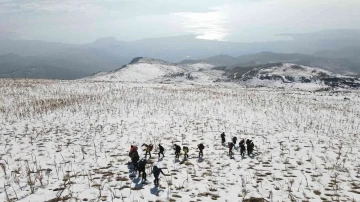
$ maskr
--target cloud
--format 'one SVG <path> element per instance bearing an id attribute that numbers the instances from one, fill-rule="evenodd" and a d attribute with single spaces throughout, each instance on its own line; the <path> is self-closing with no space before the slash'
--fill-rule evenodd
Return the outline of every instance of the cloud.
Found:
<path id="1" fill-rule="evenodd" d="M 279 40 L 286 39 L 275 35 L 281 33 L 312 32 L 329 29 L 352 29 L 360 28 L 360 13 L 359 15 L 360 5 L 358 0 L 345 0 L 341 1 L 333 0 L 282 0 L 268 0 L 245 4 L 240 2 L 229 5 L 225 5 L 218 8 L 218 12 L 222 13 L 226 17 L 227 22 L 224 26 L 232 34 L 227 37 L 228 40 L 245 42 L 252 41 L 262 41 Z"/>
<path id="2" fill-rule="evenodd" d="M 229 35 L 229 31 L 225 26 L 227 22 L 226 16 L 219 12 L 213 11 L 215 12 L 199 13 L 182 13 L 174 14 L 180 16 L 184 18 L 183 26 L 184 26 L 186 32 L 187 32 L 198 35 L 197 38 L 205 39 L 210 40 L 225 40 L 228 35 Z"/>
<path id="3" fill-rule="evenodd" d="M 1 7 L 0 13 L 26 12 L 32 11 L 37 12 L 62 12 L 66 11 L 69 12 L 76 11 L 89 12 L 99 10 L 102 8 L 90 0 L 10 0 L 12 1 L 6 0 L 0 0 L 0 9 Z"/>
<path id="4" fill-rule="evenodd" d="M 74 12 L 72 11 L 81 12 L 104 12 L 109 11 L 117 13 L 117 15 L 123 14 L 123 16 L 153 15 L 155 15 L 182 12 L 208 12 L 212 10 L 211 8 L 229 3 L 238 2 L 235 0 L 181 0 L 182 1 L 176 0 L 0 0 L 0 13 L 23 12 L 33 12 L 31 11 L 40 12 Z"/>
<path id="5" fill-rule="evenodd" d="M 188 34 L 196 34 L 198 38 L 218 40 L 239 41 L 261 41 L 278 40 L 277 33 L 308 32 L 330 29 L 360 28 L 360 18 L 359 14 L 360 6 L 357 0 L 344 0 L 340 2 L 335 0 L 215 0 L 0 0 L 0 30 L 11 30 L 21 34 L 23 38 L 77 43 L 88 42 L 104 36 L 113 36 L 123 40 L 135 40 L 143 38 L 169 36 Z"/>

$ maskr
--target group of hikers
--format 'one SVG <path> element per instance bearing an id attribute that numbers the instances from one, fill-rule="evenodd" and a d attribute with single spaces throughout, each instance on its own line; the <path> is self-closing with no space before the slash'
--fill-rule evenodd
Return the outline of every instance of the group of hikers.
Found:
<path id="1" fill-rule="evenodd" d="M 138 147 L 134 145 L 131 145 L 129 156 L 131 159 L 135 173 L 138 171 L 139 173 L 139 177 L 141 176 L 143 181 L 146 181 L 146 172 L 147 154 L 151 159 L 151 153 L 153 149 L 153 144 L 144 144 L 140 147 L 145 147 L 145 158 L 140 159 L 138 152 Z M 254 144 L 251 140 L 247 139 L 246 142 L 244 139 L 239 142 L 240 152 L 242 158 L 245 154 L 245 142 L 246 146 L 248 155 L 252 154 L 254 148 Z M 154 164 L 152 171 L 152 175 L 153 173 L 155 179 L 154 182 L 155 186 L 159 185 L 159 178 L 160 174 L 167 175 L 163 173 L 162 169 L 155 165 Z M 229 155 L 231 158 L 233 154 L 232 150 L 236 144 L 238 138 L 233 137 L 231 142 L 228 143 Z M 181 150 L 181 146 L 174 143 L 173 148 L 175 152 L 175 158 L 179 160 Z M 203 151 L 205 147 L 203 143 L 198 144 L 199 156 L 198 154 L 199 159 L 203 157 Z M 165 149 L 161 144 L 158 144 L 159 151 L 158 158 L 162 157 L 163 158 L 165 157 L 164 153 Z M 184 145 L 182 149 L 184 153 L 184 160 L 188 159 L 189 148 Z M 221 136 L 222 145 L 225 145 L 226 140 L 224 131 L 220 136 Z"/>
<path id="2" fill-rule="evenodd" d="M 178 159 L 180 155 L 181 149 L 180 145 L 174 144 L 173 148 L 175 152 L 175 158 L 177 158 Z M 199 155 L 198 157 L 200 158 L 203 157 L 203 151 L 205 147 L 202 143 L 198 145 Z M 187 159 L 188 159 L 189 148 L 187 146 L 183 146 L 184 158 Z M 159 156 L 160 158 L 160 155 Z"/>
<path id="3" fill-rule="evenodd" d="M 252 140 L 248 139 L 245 142 L 245 139 L 244 139 L 239 142 L 240 154 L 243 157 L 245 154 L 245 144 L 246 142 L 246 147 L 248 155 L 251 155 L 253 153 L 254 147 L 255 146 Z M 233 155 L 233 151 L 232 150 L 236 144 L 237 140 L 237 137 L 235 136 L 232 138 L 232 142 L 228 142 L 229 154 L 229 156 L 231 156 Z M 225 135 L 224 131 L 221 135 L 221 140 L 223 145 L 225 145 L 226 139 L 225 140 Z"/>

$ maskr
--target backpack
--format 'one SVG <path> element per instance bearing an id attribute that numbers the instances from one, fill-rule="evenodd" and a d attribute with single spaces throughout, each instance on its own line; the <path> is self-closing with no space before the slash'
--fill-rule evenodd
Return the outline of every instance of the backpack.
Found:
<path id="1" fill-rule="evenodd" d="M 202 150 L 203 148 L 204 150 L 204 145 L 203 144 L 199 144 L 198 147 L 198 148 Z"/>
<path id="2" fill-rule="evenodd" d="M 145 168 L 146 162 L 146 161 L 147 160 L 143 159 L 141 160 L 140 160 L 138 165 L 139 165 L 140 168 Z"/>
<path id="3" fill-rule="evenodd" d="M 133 162 L 137 162 L 139 160 L 139 156 L 137 152 L 135 152 L 133 153 L 131 158 Z"/>
<path id="4" fill-rule="evenodd" d="M 133 154 L 133 153 L 137 151 L 139 149 L 135 146 L 132 146 L 129 153 L 130 158 Z"/>
<path id="5" fill-rule="evenodd" d="M 190 152 L 189 151 L 188 147 L 183 147 L 183 151 L 186 153 Z"/>
<path id="6" fill-rule="evenodd" d="M 160 152 L 163 152 L 164 150 L 164 149 L 160 144 L 159 147 Z"/>
<path id="7" fill-rule="evenodd" d="M 152 151 L 153 149 L 153 145 L 151 143 L 149 146 L 149 151 Z"/>

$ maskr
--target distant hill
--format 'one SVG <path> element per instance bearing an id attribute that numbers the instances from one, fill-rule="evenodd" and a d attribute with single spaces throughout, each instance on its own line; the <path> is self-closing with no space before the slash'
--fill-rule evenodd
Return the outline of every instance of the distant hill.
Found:
<path id="1" fill-rule="evenodd" d="M 241 56 L 237 57 L 233 57 L 225 55 L 220 55 L 200 60 L 186 60 L 179 63 L 182 64 L 188 64 L 200 62 L 204 62 L 218 66 L 229 66 L 233 68 L 245 67 L 249 67 L 262 64 L 275 63 L 292 63 L 296 64 L 316 67 L 320 67 L 337 73 L 349 75 L 355 75 L 360 73 L 360 64 L 346 58 L 327 58 L 295 53 L 282 53 L 264 52 L 259 53 Z"/>
<path id="2" fill-rule="evenodd" d="M 110 81 L 133 82 L 145 82 L 168 83 L 191 83 L 206 84 L 215 82 L 226 78 L 223 71 L 213 69 L 215 66 L 203 63 L 197 63 L 186 65 L 182 65 L 170 63 L 162 60 L 155 59 L 149 58 L 139 57 L 133 59 L 129 64 L 122 67 L 117 70 L 106 73 L 102 72 L 94 75 L 85 79 L 100 81 Z"/>
<path id="3" fill-rule="evenodd" d="M 46 77 L 46 75 L 61 75 L 61 77 L 57 76 L 57 79 L 75 79 L 87 76 L 100 71 L 111 71 L 130 61 L 124 58 L 115 56 L 111 54 L 95 49 L 87 49 L 69 48 L 59 52 L 38 56 L 22 56 L 10 53 L 11 54 L 0 55 L 0 72 L 5 78 L 5 75 L 13 75 L 10 77 L 13 77 L 15 71 L 21 70 L 22 73 L 16 73 L 16 78 L 20 78 L 23 74 L 25 79 L 28 74 L 23 72 L 28 70 L 28 68 L 32 69 L 34 67 L 43 67 L 35 71 L 44 77 L 39 76 L 36 78 L 44 78 L 49 79 L 55 77 Z M 59 73 L 60 71 L 64 71 L 63 73 Z M 55 71 L 52 73 L 49 71 Z"/>
<path id="4" fill-rule="evenodd" d="M 170 63 L 163 61 L 154 59 L 146 58 L 136 58 L 125 66 L 119 69 L 109 73 L 98 76 L 97 75 L 91 79 L 98 80 L 124 81 L 131 82 L 142 82 L 149 81 L 166 76 L 167 75 L 182 73 L 184 70 Z"/>
<path id="5" fill-rule="evenodd" d="M 301 87 L 308 86 L 317 87 L 350 88 L 360 88 L 360 80 L 355 78 L 333 73 L 324 69 L 311 67 L 289 63 L 271 63 L 248 67 L 236 67 L 232 68 L 224 67 L 217 67 L 213 65 L 205 63 L 176 64 L 156 59 L 139 57 L 134 59 L 128 64 L 117 70 L 106 73 L 101 72 L 85 79 L 99 81 L 155 83 L 174 83 L 203 84 L 226 83 L 230 84 L 239 83 L 256 86 L 282 86 L 290 84 L 295 84 Z"/>
<path id="6" fill-rule="evenodd" d="M 0 78 L 26 78 L 41 79 L 45 78 L 50 79 L 68 79 L 68 80 L 80 78 L 84 76 L 85 75 L 81 72 L 57 67 L 45 66 L 29 66 L 31 67 L 23 68 L 19 69 L 5 73 L 0 74 Z"/>
<path id="7" fill-rule="evenodd" d="M 256 86 L 268 86 L 266 87 L 282 86 L 282 84 L 287 84 L 296 85 L 300 88 L 302 84 L 305 84 L 301 87 L 312 86 L 326 86 L 336 88 L 360 88 L 360 79 L 354 78 L 332 73 L 332 72 L 317 68 L 300 65 L 293 64 L 289 63 L 275 63 L 271 64 L 266 64 L 255 66 L 251 70 L 244 73 L 243 71 L 238 72 L 236 71 L 227 72 L 227 74 L 231 79 L 240 81 L 245 82 L 249 85 Z"/>
<path id="8" fill-rule="evenodd" d="M 347 59 L 353 61 L 359 62 L 360 64 L 360 46 L 352 46 L 350 47 L 343 48 L 341 49 L 329 50 L 325 50 L 317 52 L 314 55 L 316 56 L 328 58 L 340 58 Z"/>

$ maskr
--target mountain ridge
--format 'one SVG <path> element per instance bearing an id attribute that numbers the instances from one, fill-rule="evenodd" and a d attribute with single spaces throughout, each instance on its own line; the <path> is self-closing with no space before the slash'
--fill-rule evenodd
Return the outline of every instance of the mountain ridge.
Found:
<path id="1" fill-rule="evenodd" d="M 257 86 L 257 85 L 267 83 L 271 85 L 275 83 L 283 83 L 279 85 L 285 85 L 289 83 L 296 84 L 311 84 L 319 86 L 326 86 L 336 88 L 360 88 L 360 81 L 355 78 L 333 73 L 324 69 L 288 63 L 272 63 L 255 66 L 247 68 L 236 68 L 219 67 L 206 63 L 178 64 L 170 63 L 161 60 L 143 57 L 139 57 L 133 59 L 130 63 L 114 71 L 106 73 L 102 72 L 86 79 L 101 81 L 134 82 L 157 83 L 182 83 L 205 84 L 207 85 L 217 83 L 242 83 Z"/>
<path id="2" fill-rule="evenodd" d="M 296 53 L 277 53 L 265 51 L 259 53 L 246 55 L 235 57 L 230 56 L 226 55 L 219 55 L 204 59 L 200 60 L 185 60 L 180 62 L 179 64 L 188 64 L 200 62 L 203 62 L 216 65 L 217 66 L 224 66 L 237 67 L 239 66 L 248 67 L 256 65 L 271 63 L 276 63 L 287 62 L 294 63 L 300 65 L 304 65 L 308 66 L 319 67 L 332 71 L 343 74 L 355 75 L 360 73 L 360 64 L 355 63 L 345 58 L 324 58 L 320 57 Z"/>
<path id="3" fill-rule="evenodd" d="M 0 61 L 0 73 L 3 73 L 32 66 L 49 66 L 76 71 L 80 71 L 85 76 L 89 76 L 100 71 L 111 71 L 129 63 L 134 58 L 140 56 L 151 58 L 157 58 L 174 63 L 186 64 L 203 62 L 211 64 L 215 66 L 229 66 L 229 68 L 240 66 L 247 67 L 262 64 L 277 62 L 291 62 L 303 65 L 326 68 L 338 73 L 353 75 L 360 74 L 360 58 L 351 51 L 351 47 L 360 47 L 360 36 L 357 35 L 358 30 L 337 30 L 336 32 L 332 31 L 325 31 L 318 33 L 308 33 L 305 39 L 298 39 L 283 41 L 257 42 L 249 43 L 214 41 L 199 39 L 192 35 L 152 38 L 134 41 L 122 41 L 118 40 L 114 37 L 106 37 L 95 40 L 91 43 L 85 44 L 71 44 L 33 40 L 0 39 Z M 341 36 L 342 32 L 345 36 L 350 35 L 354 39 L 352 44 L 336 36 Z M 336 51 L 333 54 L 321 52 L 327 50 Z M 325 42 L 321 36 L 327 36 L 327 35 L 336 37 L 327 37 Z M 9 53 L 21 56 L 21 58 L 17 59 Z M 341 58 L 336 56 L 340 55 L 336 50 L 343 54 Z M 269 56 L 270 52 L 278 54 Z M 18 78 L 24 77 L 24 75 L 19 74 Z M 63 79 L 68 79 L 65 73 Z M 47 74 L 43 74 L 45 79 Z"/>

